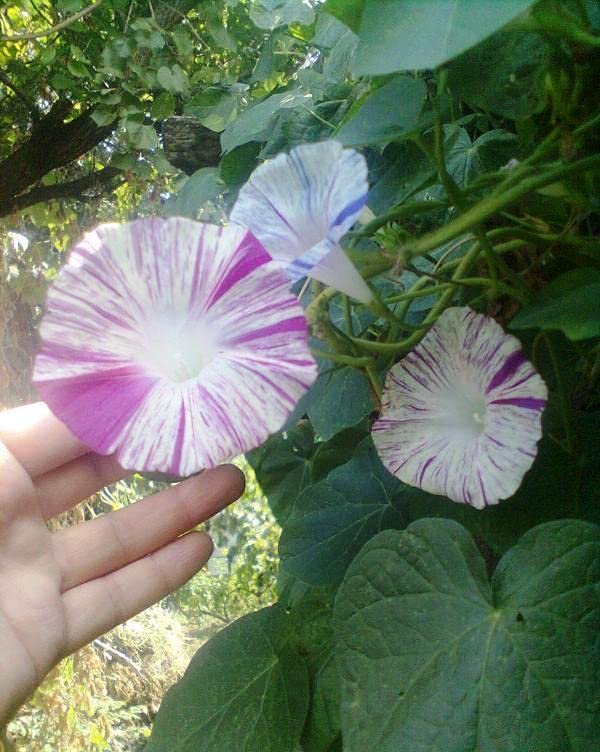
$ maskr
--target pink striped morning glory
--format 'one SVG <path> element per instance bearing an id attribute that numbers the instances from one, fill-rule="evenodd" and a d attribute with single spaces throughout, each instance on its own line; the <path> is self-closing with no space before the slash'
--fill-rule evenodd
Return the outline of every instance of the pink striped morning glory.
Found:
<path id="1" fill-rule="evenodd" d="M 541 416 L 547 400 L 547 386 L 525 357 L 516 338 L 505 333 L 497 322 L 468 308 L 454 307 L 446 310 L 416 348 L 389 371 L 386 380 L 380 417 L 373 426 L 373 440 L 385 467 L 403 482 L 481 509 L 513 495 L 536 457 L 538 442 L 541 436 Z"/>
<path id="2" fill-rule="evenodd" d="M 129 469 L 166 472 L 184 476 L 208 468 L 258 445 L 281 426 L 316 377 L 317 369 L 307 344 L 307 325 L 301 308 L 288 289 L 289 281 L 250 231 L 236 227 L 223 228 L 180 218 L 148 218 L 121 225 L 107 224 L 86 235 L 74 249 L 49 292 L 46 312 L 40 328 L 42 346 L 35 363 L 34 383 L 53 412 L 85 443 L 101 454 L 116 453 L 121 464 Z"/>
<path id="3" fill-rule="evenodd" d="M 354 150 L 344 148 L 337 141 L 330 140 L 296 147 L 288 154 L 282 154 L 256 168 L 242 189 L 231 213 L 231 221 L 249 228 L 277 262 L 281 264 L 294 282 L 306 275 L 332 286 L 364 303 L 368 303 L 373 298 L 370 289 L 340 246 L 339 241 L 355 222 L 365 205 L 368 188 L 366 163 L 364 157 Z"/>

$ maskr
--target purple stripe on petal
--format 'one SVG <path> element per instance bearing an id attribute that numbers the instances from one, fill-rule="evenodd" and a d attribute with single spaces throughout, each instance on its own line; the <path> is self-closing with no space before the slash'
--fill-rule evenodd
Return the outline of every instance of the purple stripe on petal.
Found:
<path id="1" fill-rule="evenodd" d="M 521 350 L 517 350 L 509 355 L 502 366 L 493 377 L 487 388 L 486 392 L 488 393 L 505 383 L 510 377 L 514 375 L 521 366 L 527 361 Z"/>
<path id="2" fill-rule="evenodd" d="M 105 371 L 76 378 L 39 382 L 36 385 L 38 392 L 51 407 L 55 415 L 68 426 L 70 430 L 96 452 L 105 453 L 112 451 L 115 440 L 138 409 L 156 383 L 155 379 L 147 377 L 132 368 L 123 368 L 112 371 Z"/>
<path id="3" fill-rule="evenodd" d="M 450 308 L 445 311 L 416 348 L 388 372 L 382 399 L 382 412 L 372 429 L 373 440 L 384 466 L 401 480 L 429 492 L 482 509 L 512 496 L 535 458 L 541 431 L 541 412 L 546 403 L 547 391 L 545 384 L 524 357 L 515 338 L 506 334 L 493 319 L 463 308 Z"/>
<path id="4" fill-rule="evenodd" d="M 218 227 L 181 218 L 137 220 L 125 225 L 105 225 L 83 241 L 85 253 L 73 252 L 49 291 L 47 310 L 40 328 L 42 347 L 35 364 L 34 380 L 42 397 L 79 439 L 100 453 L 115 452 L 121 464 L 129 469 L 170 472 L 183 476 L 208 468 L 259 445 L 285 422 L 293 407 L 317 377 L 317 367 L 308 347 L 306 321 L 301 307 L 289 290 L 286 275 L 274 264 L 260 242 L 240 227 Z"/>
<path id="5" fill-rule="evenodd" d="M 508 405 L 533 410 L 543 410 L 546 405 L 546 400 L 544 399 L 529 397 L 516 397 L 512 398 L 504 398 L 490 401 L 490 404 L 499 405 Z"/>
<path id="6" fill-rule="evenodd" d="M 245 344 L 259 338 L 268 338 L 283 334 L 294 332 L 305 332 L 307 328 L 305 317 L 294 317 L 276 323 L 266 327 L 247 332 L 242 335 L 232 337 L 230 342 L 237 345 L 241 344 Z"/>
<path id="7" fill-rule="evenodd" d="M 271 261 L 271 257 L 257 239 L 249 231 L 244 237 L 238 248 L 239 259 L 237 263 L 229 269 L 226 276 L 221 282 L 211 297 L 210 303 L 207 307 L 214 305 L 217 301 L 242 279 L 261 266 Z"/>

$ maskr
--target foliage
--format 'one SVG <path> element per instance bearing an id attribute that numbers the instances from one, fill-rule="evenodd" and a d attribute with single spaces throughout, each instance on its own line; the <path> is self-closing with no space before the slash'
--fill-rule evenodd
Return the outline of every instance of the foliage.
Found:
<path id="1" fill-rule="evenodd" d="M 34 322 L 45 281 L 52 278 L 71 239 L 96 221 L 154 213 L 182 213 L 195 218 L 224 220 L 241 184 L 259 161 L 297 145 L 332 137 L 362 150 L 369 164 L 369 217 L 345 239 L 346 250 L 378 296 L 368 308 L 314 282 L 301 292 L 321 375 L 282 430 L 247 457 L 281 529 L 278 564 L 271 547 L 279 529 L 270 526 L 266 540 L 256 533 L 268 518 L 260 504 L 213 523 L 225 547 L 246 549 L 244 564 L 220 561 L 233 578 L 204 588 L 198 579 L 174 597 L 187 614 L 206 610 L 211 627 L 241 616 L 201 647 L 183 679 L 166 695 L 149 744 L 151 750 L 318 752 L 380 750 L 590 750 L 593 746 L 593 627 L 598 608 L 591 582 L 598 523 L 598 424 L 600 363 L 598 305 L 597 87 L 598 11 L 592 0 L 513 0 L 505 2 L 355 0 L 312 3 L 289 0 L 232 0 L 179 6 L 176 24 L 161 3 L 148 18 L 119 0 L 106 0 L 97 10 L 57 34 L 55 44 L 0 42 L 0 61 L 12 85 L 4 83 L 0 122 L 12 128 L 1 156 L 9 156 L 30 133 L 33 115 L 20 93 L 42 90 L 35 106 L 47 115 L 57 97 L 69 96 L 77 113 L 91 109 L 95 125 L 112 129 L 91 150 L 39 177 L 45 187 L 76 179 L 94 167 L 116 167 L 122 182 L 113 194 L 93 193 L 81 207 L 70 199 L 12 209 L 10 229 L 30 237 L 29 256 L 12 239 L 1 274 L 13 311 L 23 304 Z M 493 315 L 521 344 L 550 389 L 538 456 L 517 493 L 494 508 L 478 511 L 405 485 L 384 470 L 368 435 L 388 369 L 413 348 L 445 309 L 456 303 Z M 220 135 L 221 158 L 188 177 L 167 164 L 160 121 L 174 114 L 190 116 Z M 3 32 L 38 29 L 46 25 L 25 0 L 1 10 Z M 63 4 L 62 17 L 83 7 L 78 1 Z"/>

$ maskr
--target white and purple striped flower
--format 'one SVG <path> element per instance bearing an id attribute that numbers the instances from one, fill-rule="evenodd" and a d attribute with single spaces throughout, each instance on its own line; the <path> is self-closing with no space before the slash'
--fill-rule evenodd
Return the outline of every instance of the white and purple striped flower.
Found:
<path id="1" fill-rule="evenodd" d="M 378 452 L 387 469 L 405 483 L 481 509 L 513 495 L 536 457 L 541 431 L 541 415 L 547 400 L 547 386 L 525 357 L 516 338 L 505 333 L 497 322 L 468 308 L 453 307 L 446 310 L 416 348 L 388 372 L 383 396 L 382 413 L 373 428 L 373 439 Z"/>
<path id="2" fill-rule="evenodd" d="M 34 381 L 42 398 L 79 439 L 101 454 L 115 453 L 123 466 L 134 470 L 161 471 L 187 476 L 259 445 L 283 424 L 318 372 L 307 343 L 307 325 L 301 308 L 288 289 L 289 281 L 254 236 L 240 227 L 221 228 L 181 218 L 148 218 L 121 225 L 107 224 L 86 235 L 74 249 L 48 294 L 47 311 L 40 327 L 42 346 L 35 363 Z"/>
<path id="3" fill-rule="evenodd" d="M 256 236 L 275 260 L 283 266 L 293 282 L 304 276 L 310 276 L 347 294 L 364 303 L 370 302 L 373 294 L 339 244 L 341 238 L 355 222 L 365 205 L 368 188 L 365 158 L 353 149 L 344 149 L 340 143 L 330 140 L 296 147 L 288 154 L 282 154 L 256 168 L 242 189 L 231 213 L 231 221 L 249 228 Z"/>

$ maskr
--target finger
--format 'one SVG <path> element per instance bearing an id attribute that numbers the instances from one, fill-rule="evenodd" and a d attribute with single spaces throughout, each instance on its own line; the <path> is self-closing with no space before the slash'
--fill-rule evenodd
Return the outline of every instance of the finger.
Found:
<path id="1" fill-rule="evenodd" d="M 0 413 L 0 439 L 21 465 L 31 476 L 35 477 L 88 452 L 89 448 L 79 441 L 50 411 L 44 403 L 39 402 L 13 409 Z"/>
<path id="2" fill-rule="evenodd" d="M 207 562 L 212 552 L 212 541 L 206 533 L 191 532 L 155 552 L 112 573 L 69 590 L 63 596 L 68 639 L 67 652 L 72 652 L 102 634 L 130 618 L 178 588 L 194 575 Z"/>
<path id="3" fill-rule="evenodd" d="M 201 474 L 125 508 L 56 533 L 53 538 L 55 556 L 61 570 L 63 591 L 116 570 L 163 546 L 207 519 L 239 497 L 243 490 L 244 482 L 242 473 L 234 466 L 226 465 Z"/>
<path id="4" fill-rule="evenodd" d="M 122 468 L 114 456 L 104 456 L 93 453 L 88 453 L 62 466 L 44 474 L 37 478 L 35 482 L 41 511 L 46 520 L 71 508 L 82 500 L 86 499 L 106 486 L 130 475 L 132 471 L 127 471 Z"/>
<path id="5" fill-rule="evenodd" d="M 5 539 L 13 536 L 13 524 L 16 520 L 30 515 L 36 512 L 36 494 L 34 485 L 28 474 L 0 440 L 0 554 L 2 553 Z"/>

